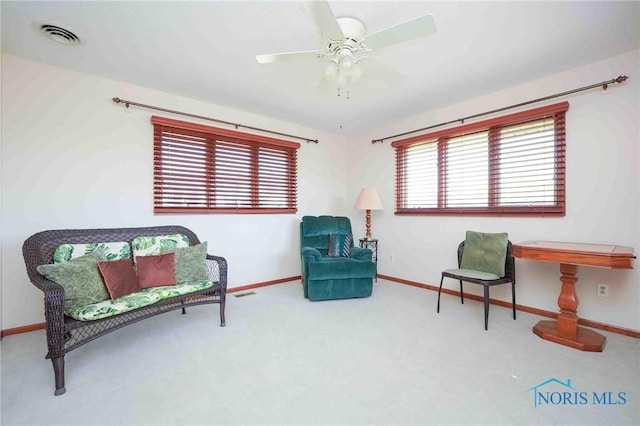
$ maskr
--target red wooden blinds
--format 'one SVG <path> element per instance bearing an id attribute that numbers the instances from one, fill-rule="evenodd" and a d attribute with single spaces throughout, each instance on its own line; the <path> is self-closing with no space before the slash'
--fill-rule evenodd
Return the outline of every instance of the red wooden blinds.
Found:
<path id="1" fill-rule="evenodd" d="M 154 128 L 154 212 L 159 213 L 295 213 L 297 209 L 297 150 L 300 144 L 272 138 L 154 116 L 152 120 Z"/>
<path id="2" fill-rule="evenodd" d="M 394 142 L 392 146 L 396 149 L 396 214 L 507 215 L 530 215 L 565 216 L 565 113 L 569 105 L 565 102 L 557 104 Z"/>

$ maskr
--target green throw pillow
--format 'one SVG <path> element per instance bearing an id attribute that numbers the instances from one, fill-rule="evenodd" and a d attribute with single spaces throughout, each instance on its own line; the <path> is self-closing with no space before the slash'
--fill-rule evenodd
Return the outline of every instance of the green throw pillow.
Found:
<path id="1" fill-rule="evenodd" d="M 464 249 L 460 268 L 491 273 L 503 278 L 505 274 L 505 264 L 508 240 L 508 233 L 481 233 L 467 230 Z"/>
<path id="2" fill-rule="evenodd" d="M 104 284 L 97 266 L 97 261 L 106 261 L 107 257 L 104 251 L 99 248 L 87 254 L 62 263 L 41 265 L 37 267 L 38 272 L 48 279 L 61 285 L 64 289 L 64 306 L 66 312 L 76 307 L 111 299 Z"/>
<path id="3" fill-rule="evenodd" d="M 175 275 L 177 283 L 200 281 L 210 280 L 205 266 L 205 262 L 207 253 L 207 242 L 204 242 L 197 245 L 175 249 Z"/>

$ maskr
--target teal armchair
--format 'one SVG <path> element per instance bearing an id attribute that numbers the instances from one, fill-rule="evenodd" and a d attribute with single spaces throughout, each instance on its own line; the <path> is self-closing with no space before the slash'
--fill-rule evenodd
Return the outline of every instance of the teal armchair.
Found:
<path id="1" fill-rule="evenodd" d="M 350 221 L 347 217 L 321 216 L 304 216 L 300 224 L 300 238 L 302 279 L 305 297 L 312 301 L 350 298 L 367 297 L 372 294 L 373 282 L 376 272 L 371 250 L 354 246 Z M 330 242 L 335 249 L 330 250 Z"/>

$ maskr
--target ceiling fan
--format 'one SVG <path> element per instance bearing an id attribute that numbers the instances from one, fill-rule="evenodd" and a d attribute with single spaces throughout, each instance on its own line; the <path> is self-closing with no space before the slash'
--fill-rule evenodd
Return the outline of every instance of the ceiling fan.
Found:
<path id="1" fill-rule="evenodd" d="M 336 18 L 327 1 L 302 1 L 303 5 L 306 11 L 317 25 L 325 42 L 325 46 L 323 50 L 289 52 L 257 55 L 256 59 L 261 64 L 304 59 L 325 58 L 327 61 L 318 91 L 322 91 L 335 82 L 338 90 L 338 97 L 346 91 L 346 97 L 350 98 L 351 84 L 360 78 L 362 74 L 361 62 L 368 58 L 368 54 L 376 50 L 382 49 L 405 41 L 432 34 L 436 32 L 435 22 L 431 15 L 425 15 L 395 25 L 375 33 L 367 34 L 363 23 L 357 19 L 349 17 Z"/>

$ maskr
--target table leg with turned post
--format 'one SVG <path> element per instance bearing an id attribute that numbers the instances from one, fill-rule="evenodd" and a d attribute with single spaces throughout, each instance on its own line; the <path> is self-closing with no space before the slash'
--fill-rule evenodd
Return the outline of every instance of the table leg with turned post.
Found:
<path id="1" fill-rule="evenodd" d="M 575 284 L 578 280 L 577 275 L 578 265 L 614 269 L 632 269 L 633 248 L 622 246 L 595 244 L 571 243 L 548 241 L 527 241 L 513 245 L 513 251 L 516 258 L 546 262 L 559 263 L 560 267 L 562 287 L 558 299 L 559 313 L 556 320 L 546 320 L 538 322 L 533 328 L 533 332 L 543 339 L 584 351 L 601 352 L 606 344 L 606 337 L 588 328 L 578 326 L 579 318 L 577 314 L 578 300 L 575 289 Z"/>
<path id="2" fill-rule="evenodd" d="M 540 321 L 533 328 L 533 332 L 543 339 L 584 351 L 588 351 L 601 352 L 606 344 L 606 338 L 602 335 L 589 329 L 578 326 L 578 319 L 577 310 L 579 302 L 575 290 L 575 284 L 578 280 L 576 275 L 578 266 L 570 264 L 560 264 L 562 288 L 558 300 L 558 304 L 560 311 L 556 321 Z"/>

